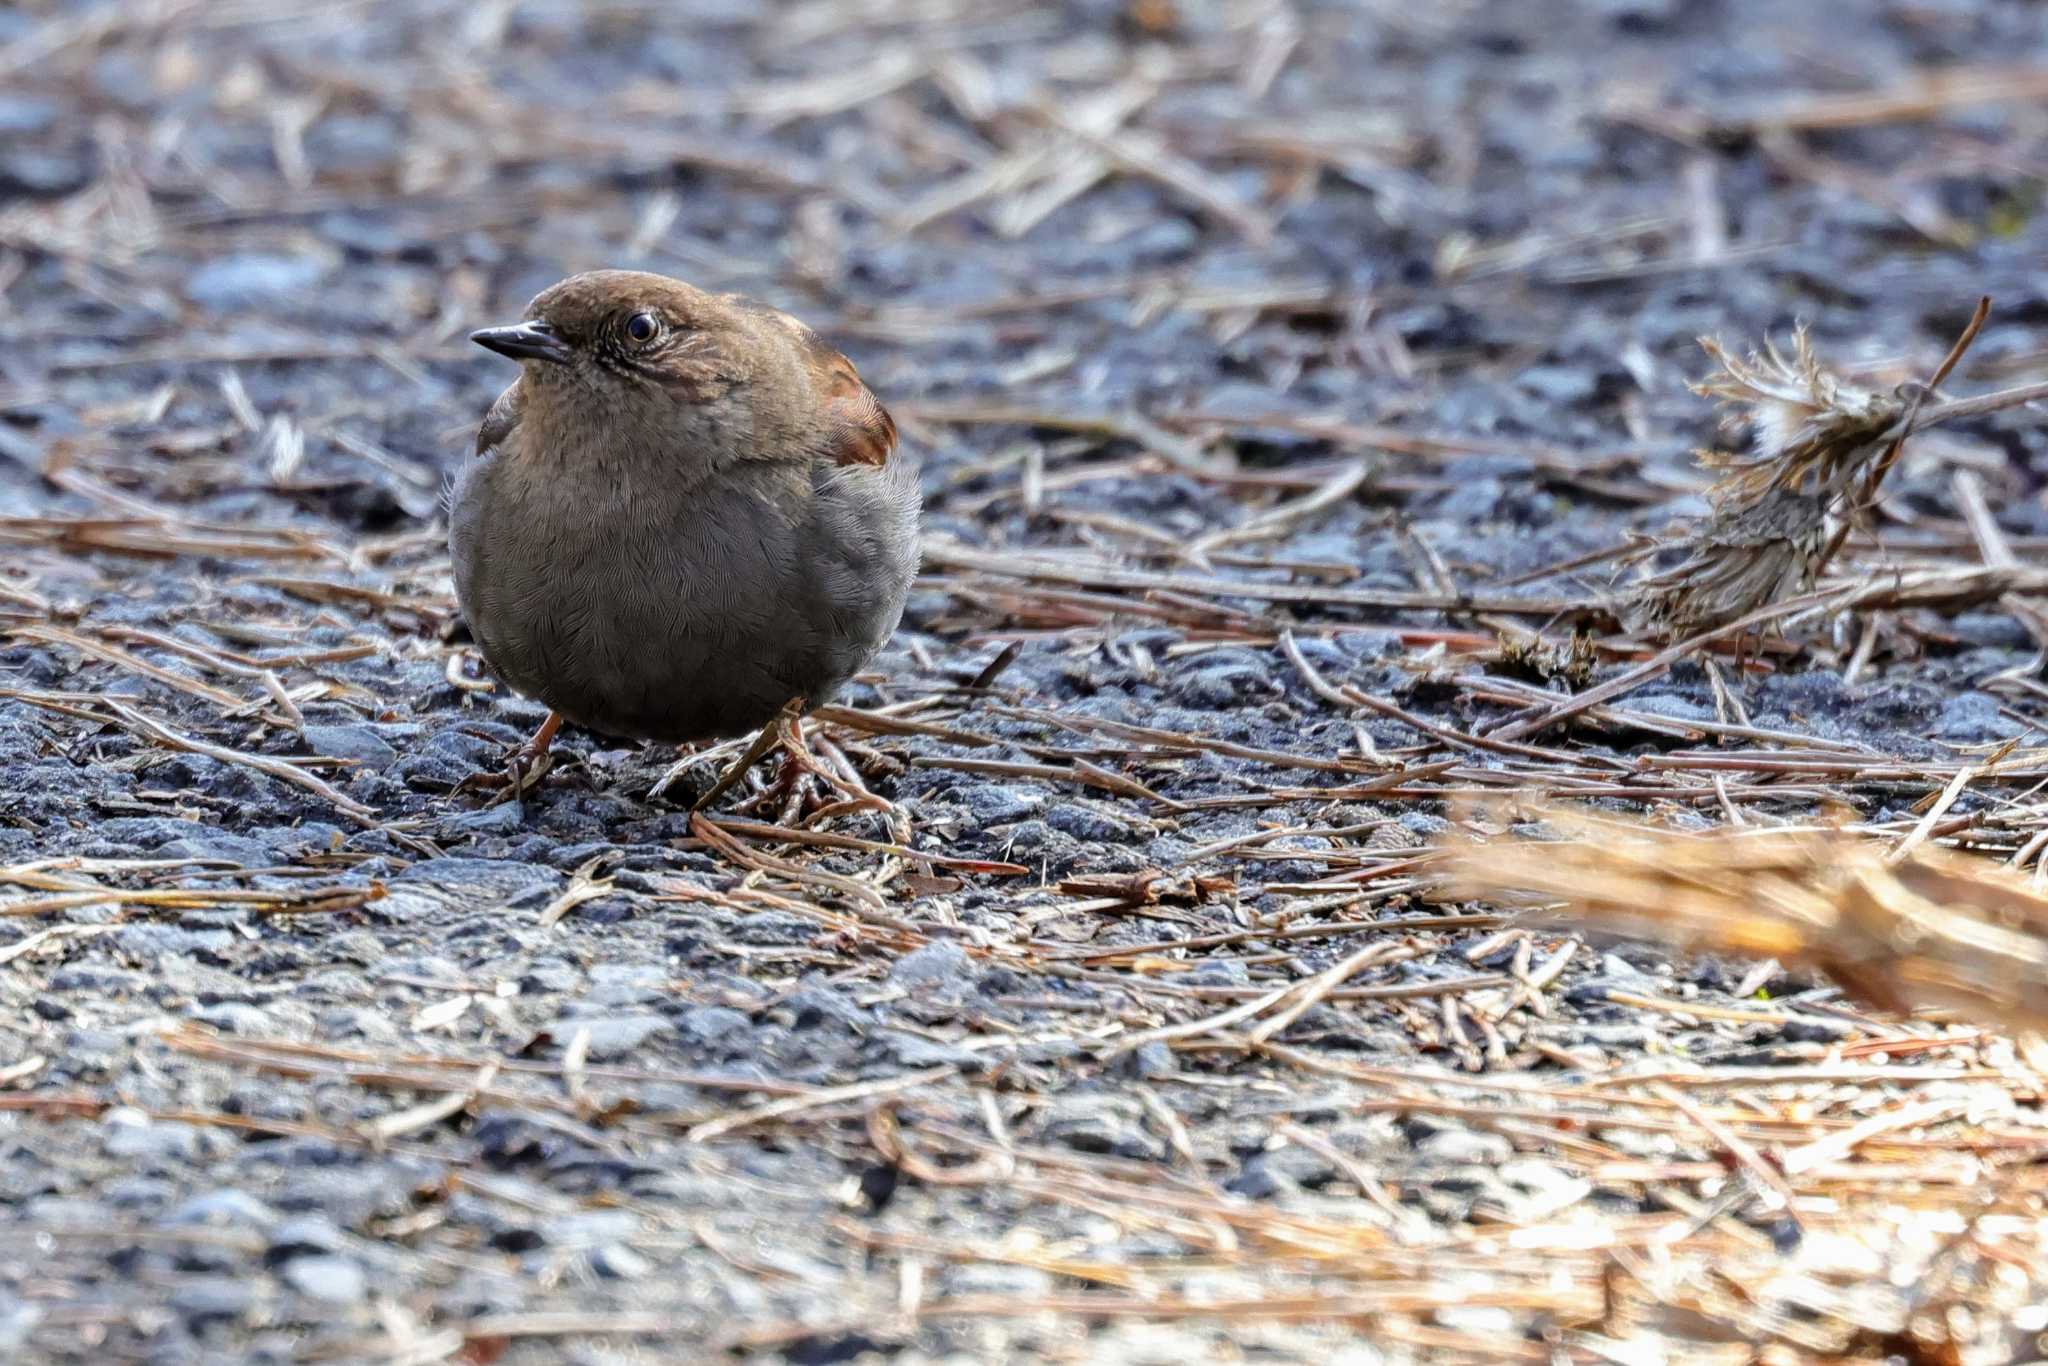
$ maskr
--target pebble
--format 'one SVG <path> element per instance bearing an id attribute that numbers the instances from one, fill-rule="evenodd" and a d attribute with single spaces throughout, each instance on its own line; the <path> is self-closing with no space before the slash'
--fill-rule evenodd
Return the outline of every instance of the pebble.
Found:
<path id="1" fill-rule="evenodd" d="M 840 992 L 818 984 L 805 984 L 794 991 L 771 1013 L 794 1029 L 805 1030 L 830 1026 L 845 1031 L 859 1032 L 871 1021 L 871 1014 Z"/>
<path id="2" fill-rule="evenodd" d="M 299 1256 L 342 1253 L 347 1245 L 347 1237 L 329 1219 L 320 1215 L 301 1215 L 286 1220 L 270 1230 L 266 1261 L 275 1266 Z"/>
<path id="3" fill-rule="evenodd" d="M 166 1226 L 218 1225 L 230 1227 L 267 1227 L 281 1218 L 277 1211 L 257 1197 L 239 1188 L 224 1187 L 193 1196 L 163 1216 L 160 1222 Z"/>
<path id="4" fill-rule="evenodd" d="M 348 1258 L 328 1255 L 296 1257 L 285 1264 L 279 1274 L 286 1284 L 307 1297 L 331 1304 L 353 1304 L 363 1300 L 367 1292 L 367 1279 L 361 1267 Z"/>
<path id="5" fill-rule="evenodd" d="M 155 1122 L 134 1110 L 117 1109 L 108 1111 L 101 1121 L 104 1132 L 103 1150 L 109 1158 L 130 1162 L 188 1161 L 197 1155 L 200 1145 L 198 1132 L 190 1125 L 172 1122 Z"/>
<path id="6" fill-rule="evenodd" d="M 123 954 L 136 959 L 162 964 L 181 958 L 193 958 L 217 961 L 221 954 L 235 945 L 236 937 L 233 932 L 225 929 L 196 930 L 154 921 L 124 924 L 109 936 Z"/>
<path id="7" fill-rule="evenodd" d="M 40 133 L 51 127 L 58 117 L 59 106 L 50 100 L 24 96 L 0 95 L 0 135 L 23 136 Z"/>
<path id="8" fill-rule="evenodd" d="M 942 986 L 959 988 L 970 984 L 976 974 L 974 960 L 962 944 L 953 939 L 938 939 L 897 959 L 890 969 L 889 980 L 892 984 L 911 989 Z"/>
<path id="9" fill-rule="evenodd" d="M 43 1310 L 41 1306 L 21 1301 L 4 1290 L 0 1290 L 0 1360 L 14 1360 L 17 1354 L 25 1351 L 30 1335 L 43 1318 Z"/>
<path id="10" fill-rule="evenodd" d="M 1080 840 L 1095 842 L 1125 842 L 1140 836 L 1137 827 L 1099 807 L 1087 803 L 1068 801 L 1047 806 L 1044 817 L 1045 824 L 1054 830 Z"/>
<path id="11" fill-rule="evenodd" d="M 152 981 L 143 974 L 99 963 L 79 963 L 56 968 L 48 978 L 48 990 L 61 993 L 88 992 L 121 998 L 147 990 Z"/>
<path id="12" fill-rule="evenodd" d="M 311 753 L 330 757 L 356 760 L 372 769 L 385 769 L 398 759 L 400 753 L 370 726 L 358 724 L 309 724 L 300 733 Z"/>
<path id="13" fill-rule="evenodd" d="M 12 197 L 54 199 L 75 193 L 91 181 L 92 161 L 83 151 L 47 151 L 30 148 L 0 150 L 0 199 Z"/>
<path id="14" fill-rule="evenodd" d="M 520 830 L 526 822 L 525 805 L 519 801 L 509 801 L 486 806 L 442 820 L 439 824 L 443 830 L 472 836 L 487 835 L 510 835 Z"/>
<path id="15" fill-rule="evenodd" d="M 1047 802 L 1047 794 L 1031 789 L 990 784 L 971 787 L 964 790 L 962 795 L 973 818 L 983 827 L 1012 823 L 1029 817 Z"/>
<path id="16" fill-rule="evenodd" d="M 190 1019 L 226 1032 L 257 1037 L 273 1032 L 269 1016 L 260 1008 L 243 1003 L 225 1002 L 194 1009 L 190 1014 Z"/>
<path id="17" fill-rule="evenodd" d="M 591 1061 L 610 1061 L 628 1056 L 656 1035 L 675 1032 L 675 1026 L 660 1016 L 648 1014 L 623 1014 L 591 1017 L 569 1016 L 557 1021 L 552 1030 L 557 1042 L 565 1047 L 578 1032 L 588 1030 L 589 1036 L 587 1056 Z"/>
<path id="18" fill-rule="evenodd" d="M 172 1287 L 168 1296 L 168 1304 L 175 1311 L 196 1323 L 204 1323 L 241 1318 L 254 1307 L 257 1297 L 256 1285 L 243 1278 L 230 1276 L 185 1277 Z"/>
<path id="19" fill-rule="evenodd" d="M 1172 1048 L 1163 1041 L 1156 1040 L 1144 1044 L 1124 1055 L 1122 1060 L 1126 1071 L 1131 1075 L 1144 1080 L 1158 1080 L 1176 1075 L 1179 1069 Z"/>
<path id="20" fill-rule="evenodd" d="M 1085 1111 L 1053 1120 L 1045 1128 L 1046 1140 L 1084 1153 L 1105 1154 L 1141 1160 L 1160 1161 L 1166 1156 L 1163 1141 L 1141 1126 L 1131 1117 L 1100 1103 Z"/>
<path id="21" fill-rule="evenodd" d="M 1290 1142 L 1282 1147 L 1257 1152 L 1246 1160 L 1238 1173 L 1225 1183 L 1226 1189 L 1252 1199 L 1269 1199 L 1294 1189 L 1315 1189 L 1327 1184 L 1338 1175 L 1337 1168 L 1328 1159 Z"/>
<path id="22" fill-rule="evenodd" d="M 223 312 L 300 302 L 328 273 L 328 263 L 316 256 L 248 252 L 222 257 L 199 267 L 185 282 L 185 295 L 199 306 Z"/>
<path id="23" fill-rule="evenodd" d="M 2024 732 L 2027 728 L 2023 723 L 2001 713 L 1997 699 L 1982 693 L 1970 692 L 1948 699 L 1943 705 L 1934 726 L 1933 735 L 1943 741 L 1962 744 L 1982 744 L 2007 740 Z"/>
<path id="24" fill-rule="evenodd" d="M 1507 1161 L 1514 1153 L 1513 1143 L 1500 1135 L 1453 1128 L 1447 1128 L 1429 1135 L 1416 1144 L 1417 1154 L 1437 1162 L 1460 1165 L 1496 1166 Z"/>
<path id="25" fill-rule="evenodd" d="M 747 1034 L 752 1030 L 752 1022 L 746 1014 L 733 1008 L 721 1006 L 699 1006 L 685 1010 L 677 1019 L 677 1028 L 684 1039 L 699 1043 L 716 1043 Z"/>
<path id="26" fill-rule="evenodd" d="M 542 959 L 530 964 L 519 978 L 520 991 L 525 994 L 541 995 L 574 991 L 582 984 L 583 975 L 575 966 L 558 959 Z"/>
<path id="27" fill-rule="evenodd" d="M 603 1278 L 615 1280 L 638 1280 L 654 1269 L 649 1260 L 624 1244 L 608 1243 L 592 1249 L 588 1256 L 591 1266 Z"/>

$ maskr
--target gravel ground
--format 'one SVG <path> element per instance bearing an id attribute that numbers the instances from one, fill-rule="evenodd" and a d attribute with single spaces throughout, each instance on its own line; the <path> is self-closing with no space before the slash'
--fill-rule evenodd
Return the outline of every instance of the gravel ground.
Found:
<path id="1" fill-rule="evenodd" d="M 1704 821 L 1794 818 L 1843 800 L 1874 828 L 1910 828 L 1945 778 L 1728 779 L 1678 760 L 1821 747 L 1925 767 L 2040 740 L 2035 640 L 1998 601 L 1810 625 L 1743 666 L 1687 664 L 1519 753 L 1474 740 L 1487 724 L 1649 653 L 1605 613 L 1606 568 L 1530 576 L 1704 507 L 1690 451 L 1716 439 L 1694 337 L 1760 338 L 1808 321 L 1825 354 L 1883 388 L 1932 370 L 1983 294 L 1996 306 L 1957 383 L 1989 387 L 2048 375 L 2048 77 L 2048 10 L 2017 0 L 1797 7 L 1752 0 L 1435 5 L 1248 0 L 297 4 L 29 2 L 0 13 L 0 955 L 0 1353 L 25 1361 L 1396 1361 L 2021 1361 L 2044 1293 L 2041 1078 L 1994 1032 L 1873 1017 L 1800 975 L 1595 941 L 1428 898 L 1426 854 L 1489 820 L 1470 801 L 1520 787 Z M 809 319 L 854 357 L 922 460 L 931 546 L 900 635 L 825 727 L 902 816 L 842 815 L 800 834 L 763 809 L 690 819 L 717 755 L 666 778 L 675 755 L 570 732 L 546 781 L 515 803 L 466 791 L 542 713 L 488 684 L 451 601 L 437 497 L 508 368 L 462 340 L 567 272 L 611 264 L 754 293 Z M 2048 546 L 2048 430 L 2012 411 L 1915 440 L 1863 563 L 1976 553 L 1953 491 L 1970 474 L 2023 559 Z M 1989 822 L 2038 780 L 2028 771 L 1966 790 L 1948 812 Z M 1532 626 L 1583 655 L 1502 644 Z"/>

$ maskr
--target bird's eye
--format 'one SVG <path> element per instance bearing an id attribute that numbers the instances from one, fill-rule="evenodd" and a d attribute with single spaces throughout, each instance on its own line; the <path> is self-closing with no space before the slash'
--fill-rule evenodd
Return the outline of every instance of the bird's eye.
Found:
<path id="1" fill-rule="evenodd" d="M 625 329 L 627 337 L 636 343 L 645 343 L 651 340 L 659 330 L 659 324 L 653 315 L 646 313 L 634 314 L 628 321 Z"/>

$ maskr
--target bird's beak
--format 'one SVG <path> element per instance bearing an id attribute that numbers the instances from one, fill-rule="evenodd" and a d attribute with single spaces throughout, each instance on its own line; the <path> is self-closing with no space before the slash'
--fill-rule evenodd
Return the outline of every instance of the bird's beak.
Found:
<path id="1" fill-rule="evenodd" d="M 517 360 L 542 360 L 559 363 L 570 359 L 572 351 L 548 323 L 537 321 L 529 321 L 511 325 L 482 329 L 469 334 L 471 341 L 501 355 Z"/>

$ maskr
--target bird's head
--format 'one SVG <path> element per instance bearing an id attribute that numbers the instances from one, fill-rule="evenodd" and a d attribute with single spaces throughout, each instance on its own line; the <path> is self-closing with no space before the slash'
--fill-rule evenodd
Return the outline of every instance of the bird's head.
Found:
<path id="1" fill-rule="evenodd" d="M 746 460 L 800 462 L 821 456 L 838 464 L 884 465 L 898 444 L 895 425 L 847 358 L 794 317 L 736 294 L 712 295 L 683 282 L 648 273 L 608 270 L 574 275 L 537 295 L 520 323 L 476 331 L 471 340 L 523 364 L 523 421 L 536 430 L 572 434 L 574 449 L 597 447 L 716 463 Z"/>
<path id="2" fill-rule="evenodd" d="M 580 390 L 589 396 L 625 399 L 635 391 L 659 393 L 692 405 L 710 402 L 750 376 L 745 321 L 728 302 L 676 279 L 644 272 L 602 269 L 569 277 L 535 296 L 521 322 L 472 332 L 471 341 L 522 363 L 529 385 L 540 391 Z"/>

